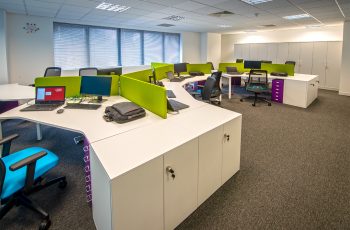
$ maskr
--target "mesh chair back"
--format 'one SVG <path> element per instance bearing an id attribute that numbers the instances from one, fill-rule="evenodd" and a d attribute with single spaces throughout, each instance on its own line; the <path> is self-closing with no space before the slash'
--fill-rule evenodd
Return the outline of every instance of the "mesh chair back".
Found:
<path id="1" fill-rule="evenodd" d="M 97 76 L 97 72 L 98 72 L 97 68 L 80 68 L 79 71 L 79 76 Z"/>
<path id="2" fill-rule="evenodd" d="M 222 75 L 222 71 L 218 71 L 213 73 L 212 74 L 211 76 L 215 78 L 216 82 L 215 83 L 214 89 L 219 90 L 221 89 L 220 84 L 221 79 Z"/>
<path id="3" fill-rule="evenodd" d="M 212 92 L 214 89 L 216 82 L 216 81 L 215 77 L 211 76 L 209 77 L 208 77 L 205 83 L 204 87 L 202 91 L 202 100 L 204 100 L 209 101 L 211 97 Z"/>
<path id="4" fill-rule="evenodd" d="M 296 64 L 296 62 L 294 61 L 286 61 L 285 64 L 291 64 L 295 66 Z"/>
<path id="5" fill-rule="evenodd" d="M 253 83 L 254 84 L 261 84 L 268 85 L 268 74 L 266 70 L 251 70 L 249 74 L 248 83 L 249 84 Z"/>
<path id="6" fill-rule="evenodd" d="M 242 59 L 236 59 L 236 63 L 243 63 L 245 61 Z"/>
<path id="7" fill-rule="evenodd" d="M 54 77 L 61 76 L 61 68 L 59 67 L 50 67 L 46 68 L 45 72 L 44 77 Z"/>
<path id="8" fill-rule="evenodd" d="M 211 64 L 211 70 L 214 70 L 215 69 L 213 63 L 211 62 L 207 62 L 207 64 Z"/>

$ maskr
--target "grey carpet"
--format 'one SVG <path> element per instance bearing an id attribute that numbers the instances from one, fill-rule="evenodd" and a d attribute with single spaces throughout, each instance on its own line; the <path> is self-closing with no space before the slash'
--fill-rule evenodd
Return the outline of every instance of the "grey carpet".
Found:
<path id="1" fill-rule="evenodd" d="M 341 96 L 334 92 L 320 90 L 319 99 L 307 109 L 302 109 L 273 103 L 272 108 L 262 103 L 253 108 L 250 102 L 241 102 L 236 98 L 223 101 L 222 106 L 243 114 L 241 170 L 180 225 L 177 229 L 350 229 L 350 98 Z M 90 208 L 85 204 L 82 154 L 81 147 L 73 144 L 74 133 L 47 127 L 44 128 L 45 140 L 41 142 L 35 142 L 35 125 L 25 122 L 13 121 L 4 123 L 5 134 L 20 133 L 22 137 L 14 142 L 14 151 L 35 144 L 52 150 L 60 156 L 61 164 L 49 176 L 67 175 L 69 184 L 64 193 L 55 186 L 32 196 L 35 201 L 50 212 L 53 223 L 52 229 L 94 229 Z M 4 220 L 0 221 L 0 229 L 36 229 L 39 222 L 38 216 L 27 210 L 21 208 L 12 210 Z"/>

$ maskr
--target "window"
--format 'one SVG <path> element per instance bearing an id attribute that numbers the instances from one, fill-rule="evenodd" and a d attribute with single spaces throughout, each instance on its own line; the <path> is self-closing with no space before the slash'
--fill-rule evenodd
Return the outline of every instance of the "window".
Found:
<path id="1" fill-rule="evenodd" d="M 120 66 L 120 65 L 127 66 L 148 65 L 152 62 L 160 62 L 175 63 L 180 62 L 180 34 L 145 31 L 126 29 L 110 28 L 69 24 L 63 23 L 54 23 L 54 55 L 55 65 L 67 69 L 76 69 L 84 67 L 99 67 L 97 68 Z"/>

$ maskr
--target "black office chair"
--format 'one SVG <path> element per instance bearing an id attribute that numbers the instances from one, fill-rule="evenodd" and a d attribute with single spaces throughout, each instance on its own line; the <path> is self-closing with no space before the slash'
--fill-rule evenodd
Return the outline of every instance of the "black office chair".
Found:
<path id="1" fill-rule="evenodd" d="M 211 70 L 215 70 L 214 66 L 212 62 L 208 62 L 206 63 L 211 65 Z"/>
<path id="2" fill-rule="evenodd" d="M 244 61 L 244 59 L 236 59 L 236 63 L 243 63 Z"/>
<path id="3" fill-rule="evenodd" d="M 294 61 L 286 61 L 285 64 L 291 64 L 295 66 L 296 64 L 296 62 Z"/>
<path id="4" fill-rule="evenodd" d="M 50 67 L 46 68 L 45 72 L 44 77 L 54 77 L 61 76 L 61 68 L 59 67 Z"/>
<path id="5" fill-rule="evenodd" d="M 98 69 L 96 68 L 90 67 L 92 68 L 80 68 L 79 71 L 79 76 L 97 76 Z"/>
<path id="6" fill-rule="evenodd" d="M 10 154 L 11 142 L 19 136 L 14 134 L 0 140 L 0 146 L 3 146 L 2 155 L 0 159 L 0 202 L 1 206 L 0 213 L 0 220 L 15 206 L 22 205 L 41 215 L 43 219 L 40 225 L 39 229 L 47 229 L 50 227 L 51 223 L 48 213 L 29 199 L 28 195 L 41 190 L 47 187 L 57 183 L 59 188 L 65 188 L 67 184 L 66 179 L 64 176 L 47 181 L 43 176 L 58 164 L 59 158 L 51 151 L 38 147 L 32 147 Z"/>
<path id="7" fill-rule="evenodd" d="M 201 100 L 207 102 L 211 104 L 217 103 L 219 106 L 221 103 L 221 102 L 219 98 L 221 93 L 221 89 L 219 92 L 216 88 L 217 88 L 217 77 L 214 76 L 216 75 L 211 75 L 213 76 L 208 77 L 202 89 L 201 90 L 191 91 L 190 93 L 194 98 L 200 97 Z"/>
<path id="8" fill-rule="evenodd" d="M 264 93 L 269 93 L 270 91 L 268 85 L 268 74 L 266 70 L 251 70 L 249 74 L 248 83 L 247 81 L 246 90 L 249 92 L 253 92 L 255 96 L 248 96 L 244 98 L 239 99 L 242 103 L 244 99 L 253 99 L 254 101 L 252 105 L 256 106 L 257 99 L 258 100 L 268 103 L 268 106 L 271 106 L 271 102 L 264 97 L 260 97 L 257 95 Z M 261 76 L 265 74 L 265 77 Z M 259 77 L 253 77 L 255 76 L 253 75 L 257 76 Z"/>
<path id="9" fill-rule="evenodd" d="M 262 60 L 261 63 L 272 64 L 272 61 L 266 60 Z"/>

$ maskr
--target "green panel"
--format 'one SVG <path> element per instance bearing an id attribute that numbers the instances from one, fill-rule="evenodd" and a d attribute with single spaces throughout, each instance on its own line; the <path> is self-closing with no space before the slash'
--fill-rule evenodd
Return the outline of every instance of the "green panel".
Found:
<path id="1" fill-rule="evenodd" d="M 156 80 L 161 80 L 165 78 L 167 78 L 167 77 L 166 73 L 169 72 L 174 72 L 174 65 L 172 64 L 169 64 L 159 67 L 154 68 L 154 72 L 155 74 Z"/>
<path id="2" fill-rule="evenodd" d="M 66 97 L 73 97 L 80 96 L 81 77 L 79 76 L 66 76 L 62 77 L 40 77 L 35 79 L 35 85 L 36 87 L 45 86 L 66 86 Z M 111 90 L 111 95 L 119 95 L 119 88 L 118 84 L 119 80 L 119 76 L 117 75 L 112 75 L 108 76 L 100 76 L 103 77 L 112 77 Z"/>
<path id="3" fill-rule="evenodd" d="M 289 64 L 273 64 L 263 63 L 261 64 L 261 68 L 262 70 L 266 70 L 269 72 L 267 73 L 276 72 L 284 72 L 288 73 L 289 76 L 294 76 L 294 66 Z M 248 72 L 251 70 L 249 69 L 244 69 L 244 63 L 220 63 L 219 66 L 219 70 L 223 72 L 226 72 L 226 67 L 237 67 L 238 72 Z"/>
<path id="4" fill-rule="evenodd" d="M 262 63 L 261 65 L 261 69 L 266 70 L 269 72 L 267 73 L 276 72 L 284 72 L 288 73 L 289 76 L 294 76 L 294 65 L 288 64 L 272 64 Z"/>
<path id="5" fill-rule="evenodd" d="M 151 69 L 146 69 L 148 70 L 145 70 L 129 73 L 121 75 L 124 76 L 139 80 L 146 82 L 149 82 L 149 76 L 152 76 L 153 74 L 153 73 Z"/>
<path id="6" fill-rule="evenodd" d="M 165 66 L 172 65 L 174 64 L 167 63 L 163 63 L 153 62 L 152 61 L 151 66 L 152 69 Z"/>
<path id="7" fill-rule="evenodd" d="M 187 64 L 187 72 L 203 72 L 205 74 L 211 74 L 212 67 L 211 64 Z"/>
<path id="8" fill-rule="evenodd" d="M 163 118 L 167 118 L 167 107 L 166 88 L 162 87 L 125 76 L 121 76 L 120 81 L 121 85 L 121 95 L 127 99 L 148 110 Z"/>

